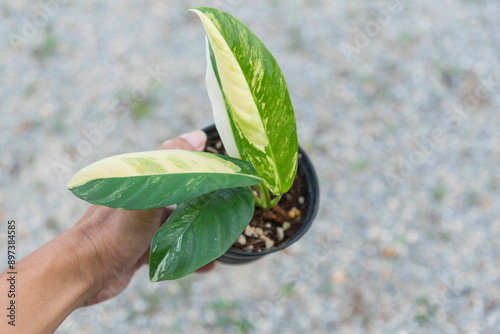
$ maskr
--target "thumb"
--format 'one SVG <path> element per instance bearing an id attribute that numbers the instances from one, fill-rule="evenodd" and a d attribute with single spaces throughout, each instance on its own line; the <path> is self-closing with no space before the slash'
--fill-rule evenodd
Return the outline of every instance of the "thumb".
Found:
<path id="1" fill-rule="evenodd" d="M 174 149 L 189 150 L 193 150 L 202 151 L 205 147 L 207 137 L 205 132 L 199 130 L 185 134 L 173 139 L 168 140 L 161 144 L 159 148 L 161 150 Z"/>

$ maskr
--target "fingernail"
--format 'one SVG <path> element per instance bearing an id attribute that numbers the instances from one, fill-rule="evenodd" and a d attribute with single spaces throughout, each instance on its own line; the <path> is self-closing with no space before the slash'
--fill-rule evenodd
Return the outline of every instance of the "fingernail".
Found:
<path id="1" fill-rule="evenodd" d="M 180 137 L 182 138 L 189 142 L 190 145 L 197 150 L 201 150 L 204 148 L 207 138 L 206 133 L 200 130 L 196 130 L 198 131 L 191 132 L 183 135 Z"/>

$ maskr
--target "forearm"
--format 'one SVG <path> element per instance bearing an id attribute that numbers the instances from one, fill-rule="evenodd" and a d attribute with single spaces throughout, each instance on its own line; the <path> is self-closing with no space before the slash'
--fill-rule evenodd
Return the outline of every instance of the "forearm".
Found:
<path id="1" fill-rule="evenodd" d="M 52 333 L 72 311 L 83 304 L 93 288 L 94 284 L 92 272 L 82 272 L 82 267 L 91 268 L 96 266 L 96 251 L 79 229 L 75 228 L 65 232 L 17 263 L 15 267 L 17 273 L 16 301 L 16 316 L 15 327 L 7 323 L 8 318 L 3 315 L 0 327 L 0 333 Z M 2 307 L 9 304 L 7 293 L 10 285 L 8 281 L 9 275 L 7 270 L 0 275 L 0 299 Z"/>

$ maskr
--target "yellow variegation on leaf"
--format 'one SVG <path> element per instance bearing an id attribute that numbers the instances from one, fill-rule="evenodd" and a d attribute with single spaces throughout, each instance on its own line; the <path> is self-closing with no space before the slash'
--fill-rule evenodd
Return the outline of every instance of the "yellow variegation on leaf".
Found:
<path id="1" fill-rule="evenodd" d="M 68 184 L 68 188 L 78 197 L 91 203 L 116 208 L 135 210 L 155 208 L 175 204 L 193 197 L 221 189 L 254 185 L 261 182 L 252 165 L 247 162 L 225 156 L 195 151 L 173 150 L 163 150 L 119 155 L 101 160 L 79 171 Z"/>
<path id="2" fill-rule="evenodd" d="M 296 174 L 298 155 L 298 147 L 295 118 L 293 109 L 284 77 L 275 59 L 267 48 L 247 26 L 232 16 L 217 9 L 206 7 L 194 7 L 189 10 L 194 12 L 200 17 L 207 35 L 207 88 L 212 104 L 217 129 L 230 155 L 251 162 L 264 182 L 274 194 L 279 195 L 289 190 Z"/>

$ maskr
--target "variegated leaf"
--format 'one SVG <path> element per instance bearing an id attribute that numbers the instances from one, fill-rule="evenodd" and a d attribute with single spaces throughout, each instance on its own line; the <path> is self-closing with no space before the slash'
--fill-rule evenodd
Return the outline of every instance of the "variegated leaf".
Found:
<path id="1" fill-rule="evenodd" d="M 153 238 L 151 245 L 150 258 L 150 280 L 154 282 L 179 278 L 184 276 L 214 260 L 226 252 L 241 234 L 252 218 L 254 210 L 254 200 L 251 190 L 245 186 L 240 188 L 222 189 L 182 202 L 157 232 Z"/>
<path id="2" fill-rule="evenodd" d="M 207 87 L 212 103 L 217 128 L 225 145 L 229 147 L 228 152 L 233 156 L 241 158 L 252 163 L 260 176 L 272 192 L 278 195 L 289 190 L 296 173 L 298 154 L 298 147 L 295 118 L 293 109 L 284 77 L 275 59 L 267 48 L 249 28 L 236 18 L 220 10 L 206 7 L 194 7 L 190 9 L 200 17 L 206 32 L 209 43 L 208 50 Z M 217 83 L 221 92 L 216 91 L 213 86 Z"/>
<path id="3" fill-rule="evenodd" d="M 212 104 L 213 115 L 215 124 L 220 137 L 229 156 L 241 159 L 233 132 L 234 125 L 228 114 L 226 107 L 226 103 L 219 84 L 218 79 L 214 71 L 217 65 L 212 66 L 211 57 L 212 51 L 207 38 L 206 40 L 206 52 L 207 60 L 206 83 L 207 91 Z"/>
<path id="4" fill-rule="evenodd" d="M 254 185 L 261 182 L 252 165 L 247 162 L 225 156 L 195 151 L 173 150 L 156 151 L 135 153 L 119 155 L 101 160 L 79 171 L 68 184 L 68 188 L 78 197 L 91 203 L 116 208 L 135 210 L 155 208 L 178 203 L 187 199 L 219 189 Z"/>

